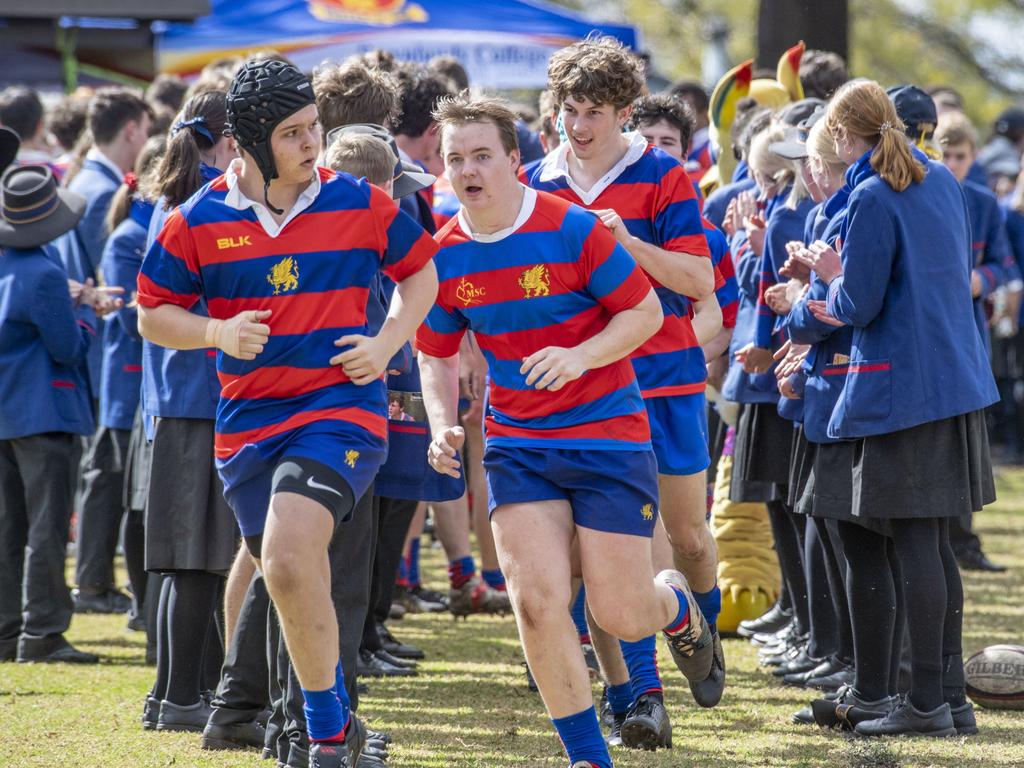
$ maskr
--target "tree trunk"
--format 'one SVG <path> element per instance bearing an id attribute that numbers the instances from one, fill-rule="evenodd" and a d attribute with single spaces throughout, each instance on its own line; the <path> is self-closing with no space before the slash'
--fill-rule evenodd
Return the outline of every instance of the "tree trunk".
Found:
<path id="1" fill-rule="evenodd" d="M 848 60 L 848 0 L 761 0 L 758 21 L 758 46 L 756 63 L 758 67 L 774 70 L 782 53 L 802 39 L 809 49 L 833 51 Z"/>

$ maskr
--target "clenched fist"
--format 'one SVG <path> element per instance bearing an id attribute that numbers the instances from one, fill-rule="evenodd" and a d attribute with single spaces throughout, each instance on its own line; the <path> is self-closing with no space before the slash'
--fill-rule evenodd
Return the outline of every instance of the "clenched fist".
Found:
<path id="1" fill-rule="evenodd" d="M 221 350 L 229 356 L 243 360 L 252 360 L 262 351 L 270 336 L 270 326 L 261 322 L 271 317 L 271 310 L 249 310 L 242 312 L 227 320 L 210 319 L 206 328 L 206 343 Z"/>

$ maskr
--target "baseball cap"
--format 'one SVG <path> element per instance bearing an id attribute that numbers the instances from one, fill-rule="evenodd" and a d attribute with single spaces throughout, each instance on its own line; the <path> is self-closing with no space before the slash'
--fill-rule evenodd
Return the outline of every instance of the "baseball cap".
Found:
<path id="1" fill-rule="evenodd" d="M 787 129 L 785 139 L 780 142 L 775 142 L 769 145 L 769 150 L 778 156 L 791 160 L 805 159 L 809 154 L 806 145 L 806 141 L 812 126 L 824 117 L 826 109 L 825 102 L 820 102 L 811 113 L 796 125 Z M 816 99 L 806 101 L 821 101 Z"/>
<path id="2" fill-rule="evenodd" d="M 922 125 L 930 125 L 931 129 L 926 132 L 925 138 L 930 138 L 937 123 L 937 112 L 934 99 L 922 89 L 912 84 L 905 84 L 891 87 L 886 92 L 895 107 L 900 120 L 905 124 L 907 136 L 916 140 L 920 134 Z"/>
<path id="3" fill-rule="evenodd" d="M 392 198 L 397 199 L 402 198 L 429 187 L 437 180 L 435 176 L 425 172 L 416 164 L 402 161 L 397 144 L 393 136 L 382 125 L 364 123 L 341 126 L 330 131 L 326 138 L 326 146 L 330 147 L 340 136 L 348 134 L 367 134 L 380 139 L 389 145 L 397 159 L 393 179 L 393 191 Z"/>

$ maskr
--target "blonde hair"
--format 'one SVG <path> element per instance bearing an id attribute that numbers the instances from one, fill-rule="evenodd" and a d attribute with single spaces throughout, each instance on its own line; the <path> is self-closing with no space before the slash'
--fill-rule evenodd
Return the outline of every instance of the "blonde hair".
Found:
<path id="1" fill-rule="evenodd" d="M 433 119 L 441 126 L 442 136 L 446 128 L 473 123 L 493 123 L 497 129 L 503 148 L 508 155 L 519 149 L 516 127 L 517 116 L 510 108 L 507 102 L 497 97 L 473 95 L 468 89 L 457 94 L 439 100 L 432 113 Z"/>
<path id="2" fill-rule="evenodd" d="M 925 167 L 913 157 L 905 133 L 905 125 L 900 119 L 892 102 L 879 84 L 870 80 L 862 79 L 849 82 L 839 89 L 829 104 L 825 119 L 827 127 L 836 136 L 848 135 L 862 139 L 875 148 L 870 161 L 875 171 L 894 191 L 901 192 L 913 183 L 920 183 L 925 175 Z"/>
<path id="3" fill-rule="evenodd" d="M 397 159 L 390 147 L 381 139 L 373 135 L 349 133 L 340 135 L 328 148 L 325 159 L 326 165 L 333 170 L 347 173 L 357 178 L 365 177 L 371 184 L 382 187 L 393 180 Z"/>
<path id="4" fill-rule="evenodd" d="M 792 185 L 785 203 L 786 208 L 794 209 L 809 195 L 800 173 L 800 161 L 788 160 L 770 151 L 770 145 L 786 139 L 786 126 L 774 121 L 768 128 L 755 136 L 751 143 L 748 159 L 748 163 L 753 170 L 764 176 L 768 176 L 783 187 Z"/>
<path id="5" fill-rule="evenodd" d="M 839 158 L 835 148 L 835 138 L 825 120 L 818 120 L 810 129 L 806 142 L 810 157 L 818 161 L 823 167 L 836 169 L 845 168 L 846 164 Z"/>
<path id="6" fill-rule="evenodd" d="M 939 120 L 934 135 L 934 142 L 942 147 L 953 146 L 965 143 L 970 144 L 976 151 L 978 142 L 975 128 L 967 117 L 961 113 L 945 113 Z"/>

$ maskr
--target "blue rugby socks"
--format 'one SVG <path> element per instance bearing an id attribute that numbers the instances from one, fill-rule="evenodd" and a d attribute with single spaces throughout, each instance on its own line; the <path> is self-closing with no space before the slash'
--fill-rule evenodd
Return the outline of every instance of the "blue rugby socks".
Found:
<path id="1" fill-rule="evenodd" d="M 586 614 L 586 595 L 585 586 L 581 585 L 571 610 L 571 615 L 581 643 L 590 643 L 590 637 Z"/>
<path id="2" fill-rule="evenodd" d="M 492 588 L 498 590 L 506 590 L 506 583 L 503 574 L 500 569 L 488 570 L 490 569 L 482 569 L 481 574 L 485 582 Z"/>
<path id="3" fill-rule="evenodd" d="M 459 559 L 450 561 L 448 570 L 451 588 L 455 589 L 459 589 L 471 580 L 476 573 L 476 568 L 474 560 L 472 556 L 467 556 Z"/>
<path id="4" fill-rule="evenodd" d="M 414 588 L 419 587 L 421 583 L 420 578 L 420 554 L 421 538 L 415 538 L 410 542 L 409 551 L 406 561 L 406 576 L 409 587 Z"/>
<path id="5" fill-rule="evenodd" d="M 683 592 L 672 586 L 673 592 L 678 602 L 678 611 L 676 616 L 670 624 L 665 627 L 663 631 L 668 634 L 677 634 L 683 631 L 688 626 L 690 618 L 689 613 L 689 601 Z"/>
<path id="6" fill-rule="evenodd" d="M 339 662 L 336 668 L 336 681 L 333 687 L 323 691 L 310 691 L 302 688 L 304 700 L 304 709 L 310 741 L 322 741 L 343 742 L 350 716 L 350 702 L 344 683 L 343 673 Z"/>
<path id="7" fill-rule="evenodd" d="M 712 632 L 716 630 L 717 619 L 721 609 L 721 592 L 717 584 L 709 592 L 701 592 L 693 591 L 693 596 L 699 607 Z"/>
<path id="8" fill-rule="evenodd" d="M 617 685 L 609 686 L 606 689 L 609 706 L 614 714 L 622 715 L 626 713 L 632 705 L 634 701 L 633 688 L 629 682 Z"/>
<path id="9" fill-rule="evenodd" d="M 656 639 L 653 635 L 637 642 L 630 642 L 620 641 L 620 646 L 630 677 L 631 690 L 634 701 L 644 694 L 662 694 L 663 688 L 656 662 Z"/>
<path id="10" fill-rule="evenodd" d="M 587 761 L 597 768 L 612 768 L 610 755 L 602 734 L 595 709 L 592 705 L 590 708 L 570 716 L 552 720 L 569 758 L 570 765 L 580 761 Z"/>

